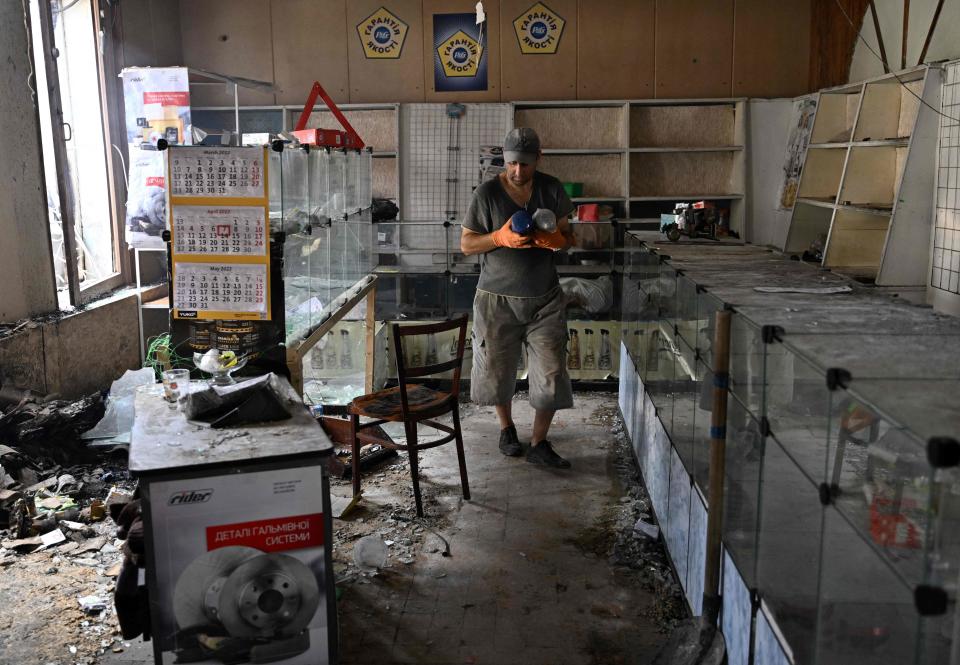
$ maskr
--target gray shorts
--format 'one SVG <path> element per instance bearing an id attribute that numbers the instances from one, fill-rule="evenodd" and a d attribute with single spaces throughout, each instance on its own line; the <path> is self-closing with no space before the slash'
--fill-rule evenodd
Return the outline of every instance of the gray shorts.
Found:
<path id="1" fill-rule="evenodd" d="M 516 377 L 522 346 L 527 350 L 530 403 L 535 409 L 552 410 L 571 408 L 573 404 L 571 383 L 567 370 L 567 325 L 565 313 L 565 302 L 561 289 L 557 288 L 547 294 L 534 298 L 504 296 L 478 290 L 474 302 L 472 337 L 471 402 L 482 405 L 501 405 L 511 402 L 516 388 Z"/>

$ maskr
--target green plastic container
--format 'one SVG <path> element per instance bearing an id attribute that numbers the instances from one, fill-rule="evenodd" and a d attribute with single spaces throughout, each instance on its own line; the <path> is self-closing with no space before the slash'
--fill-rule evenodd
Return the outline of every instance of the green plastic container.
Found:
<path id="1" fill-rule="evenodd" d="M 583 183 L 579 182 L 564 182 L 563 186 L 568 196 L 572 198 L 575 197 L 581 197 L 583 193 Z"/>

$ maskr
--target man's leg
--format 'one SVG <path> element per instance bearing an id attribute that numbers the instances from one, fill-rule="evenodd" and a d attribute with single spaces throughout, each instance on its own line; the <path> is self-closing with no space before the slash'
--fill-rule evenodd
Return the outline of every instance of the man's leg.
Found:
<path id="1" fill-rule="evenodd" d="M 556 410 L 571 407 L 573 403 L 571 386 L 566 367 L 566 342 L 567 334 L 563 300 L 559 290 L 549 301 L 541 305 L 527 327 L 527 353 L 529 361 L 528 374 L 531 406 L 535 409 L 535 414 L 531 447 L 527 454 L 527 462 L 559 468 L 569 468 L 570 464 L 555 452 L 547 437 Z"/>
<path id="2" fill-rule="evenodd" d="M 523 454 L 523 447 L 519 440 L 512 417 L 512 402 L 507 402 L 503 404 L 494 405 L 500 422 L 499 450 L 506 456 L 517 457 Z"/>
<path id="3" fill-rule="evenodd" d="M 533 427 L 533 431 L 531 441 L 531 446 L 535 446 L 542 441 L 546 440 L 552 420 L 556 410 L 536 409 Z"/>
<path id="4" fill-rule="evenodd" d="M 512 418 L 512 402 L 506 402 L 508 403 L 495 405 L 496 412 L 500 422 L 500 428 L 503 430 L 515 425 Z"/>
<path id="5" fill-rule="evenodd" d="M 471 372 L 471 400 L 478 404 L 494 405 L 500 422 L 499 450 L 506 456 L 521 456 L 524 450 L 518 438 L 512 417 L 512 400 L 515 390 L 517 366 L 520 356 L 523 325 L 518 323 L 512 309 L 510 298 L 478 291 L 474 303 L 473 344 L 473 360 Z"/>

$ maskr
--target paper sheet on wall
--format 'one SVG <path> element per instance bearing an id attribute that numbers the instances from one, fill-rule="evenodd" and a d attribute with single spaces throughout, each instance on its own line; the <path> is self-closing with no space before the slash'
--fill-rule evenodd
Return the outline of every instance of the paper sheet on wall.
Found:
<path id="1" fill-rule="evenodd" d="M 267 251 L 265 209 L 261 206 L 187 206 L 179 205 L 174 208 L 172 217 L 173 223 L 172 236 L 174 253 L 179 255 L 186 254 L 247 256 L 265 256 Z"/>
<path id="2" fill-rule="evenodd" d="M 182 319 L 186 312 L 195 312 L 197 316 L 189 318 L 212 318 L 204 315 L 215 312 L 237 314 L 231 318 L 267 318 L 267 264 L 230 264 L 179 262 L 174 264 L 174 308 Z"/>
<path id="3" fill-rule="evenodd" d="M 264 198 L 264 176 L 263 149 L 259 147 L 247 148 L 196 148 L 170 151 L 171 197 L 207 197 Z"/>

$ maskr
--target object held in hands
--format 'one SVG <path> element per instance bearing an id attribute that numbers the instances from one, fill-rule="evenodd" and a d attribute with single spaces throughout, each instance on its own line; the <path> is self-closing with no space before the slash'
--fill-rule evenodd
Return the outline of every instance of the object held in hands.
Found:
<path id="1" fill-rule="evenodd" d="M 532 217 L 537 230 L 550 233 L 555 231 L 557 228 L 557 219 L 555 214 L 552 210 L 544 208 L 539 208 L 533 213 Z"/>
<path id="2" fill-rule="evenodd" d="M 499 247 L 504 247 L 517 249 L 524 248 L 531 246 L 532 238 L 528 236 L 519 234 L 514 231 L 512 227 L 512 219 L 506 221 L 502 227 L 492 233 L 492 237 L 495 244 Z"/>
<path id="3" fill-rule="evenodd" d="M 510 220 L 512 230 L 516 233 L 522 235 L 528 235 L 534 231 L 534 218 L 525 210 L 520 210 L 512 216 Z"/>

